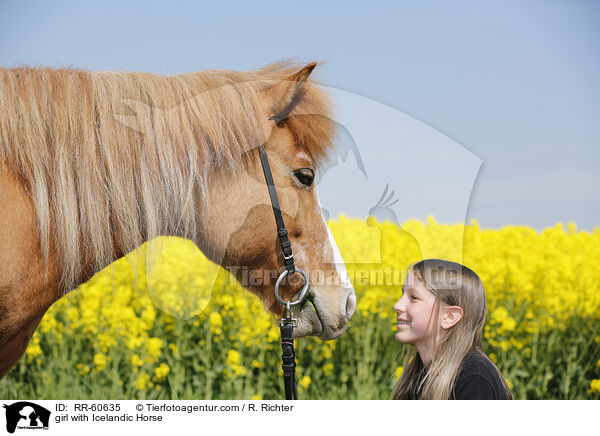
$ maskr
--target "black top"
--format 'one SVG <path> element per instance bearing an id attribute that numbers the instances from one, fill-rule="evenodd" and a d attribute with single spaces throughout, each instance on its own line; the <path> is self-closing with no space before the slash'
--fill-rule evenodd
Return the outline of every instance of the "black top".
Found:
<path id="1" fill-rule="evenodd" d="M 465 400 L 504 400 L 508 399 L 507 395 L 502 382 L 495 367 L 487 358 L 475 353 L 468 353 L 462 364 L 450 397 L 450 399 Z M 424 371 L 415 386 L 415 390 L 420 383 L 426 372 Z M 419 394 L 413 391 L 411 394 L 411 399 L 417 399 Z"/>

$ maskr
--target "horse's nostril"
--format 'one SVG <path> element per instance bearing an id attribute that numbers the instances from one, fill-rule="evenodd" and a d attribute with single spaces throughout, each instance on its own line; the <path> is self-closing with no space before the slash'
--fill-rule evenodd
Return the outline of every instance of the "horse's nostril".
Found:
<path id="1" fill-rule="evenodd" d="M 350 320 L 354 313 L 356 308 L 356 297 L 354 292 L 352 292 L 348 297 L 346 303 L 346 323 Z"/>

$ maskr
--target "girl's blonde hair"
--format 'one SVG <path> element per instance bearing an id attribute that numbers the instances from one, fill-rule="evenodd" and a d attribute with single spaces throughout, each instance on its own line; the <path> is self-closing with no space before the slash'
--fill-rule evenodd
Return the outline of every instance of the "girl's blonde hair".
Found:
<path id="1" fill-rule="evenodd" d="M 481 350 L 482 333 L 486 316 L 486 299 L 483 285 L 477 274 L 470 269 L 458 263 L 437 259 L 426 259 L 411 265 L 415 279 L 419 280 L 436 298 L 434 309 L 434 320 L 439 312 L 439 303 L 442 302 L 450 306 L 460 306 L 463 310 L 463 317 L 458 323 L 446 330 L 441 338 L 435 338 L 436 347 L 431 364 L 422 380 L 420 376 L 424 370 L 424 365 L 415 348 L 407 349 L 404 358 L 405 368 L 393 392 L 393 399 L 410 399 L 412 393 L 421 392 L 416 396 L 420 399 L 449 399 L 463 360 L 470 351 L 489 359 Z M 496 366 L 490 361 L 496 370 L 503 384 L 508 398 L 512 400 L 512 395 L 504 379 Z"/>

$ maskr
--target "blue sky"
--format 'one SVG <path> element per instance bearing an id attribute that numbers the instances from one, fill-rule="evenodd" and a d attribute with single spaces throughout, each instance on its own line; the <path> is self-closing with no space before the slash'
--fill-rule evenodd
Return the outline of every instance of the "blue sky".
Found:
<path id="1" fill-rule="evenodd" d="M 412 216 L 422 219 L 431 212 L 442 221 L 454 222 L 476 218 L 484 228 L 520 223 L 541 229 L 560 221 L 572 221 L 585 230 L 600 225 L 600 31 L 600 3 L 591 1 L 403 2 L 356 5 L 350 2 L 221 2 L 206 6 L 193 2 L 19 2 L 0 2 L 0 65 L 7 67 L 22 65 L 68 66 L 94 70 L 138 70 L 169 74 L 206 69 L 253 69 L 278 59 L 295 58 L 304 61 L 327 61 L 314 72 L 334 95 L 349 136 L 341 140 L 355 142 L 369 169 L 368 180 L 358 183 L 360 176 L 348 161 L 329 171 L 318 186 L 322 204 L 335 215 L 340 212 L 363 217 L 389 182 L 400 201 L 393 207 L 399 221 Z M 357 202 L 349 195 L 364 188 L 366 194 Z"/>

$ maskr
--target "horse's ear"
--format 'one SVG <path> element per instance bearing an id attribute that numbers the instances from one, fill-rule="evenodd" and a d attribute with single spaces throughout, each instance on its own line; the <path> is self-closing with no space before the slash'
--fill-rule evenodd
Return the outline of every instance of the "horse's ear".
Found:
<path id="1" fill-rule="evenodd" d="M 276 121 L 280 121 L 288 117 L 294 106 L 298 103 L 301 92 L 304 85 L 317 63 L 313 61 L 294 74 L 282 80 L 273 86 L 267 89 L 262 92 L 262 97 L 269 116 Z"/>

